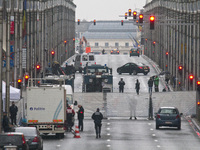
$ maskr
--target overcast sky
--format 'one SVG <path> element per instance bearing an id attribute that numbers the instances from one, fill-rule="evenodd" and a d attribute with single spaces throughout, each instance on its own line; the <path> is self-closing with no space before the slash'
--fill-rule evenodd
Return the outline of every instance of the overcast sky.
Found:
<path id="1" fill-rule="evenodd" d="M 127 9 L 132 9 L 132 11 L 136 9 L 138 10 L 142 9 L 146 2 L 146 0 L 75 0 L 73 1 L 76 6 L 76 20 L 78 19 L 82 20 L 84 19 L 88 21 L 91 21 L 95 19 L 98 20 L 123 20 L 124 18 L 125 17 L 120 17 L 118 16 L 123 15 L 129 10 Z"/>

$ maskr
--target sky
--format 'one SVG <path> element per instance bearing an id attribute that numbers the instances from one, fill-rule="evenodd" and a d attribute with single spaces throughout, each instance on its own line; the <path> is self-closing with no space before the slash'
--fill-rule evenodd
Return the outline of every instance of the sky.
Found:
<path id="1" fill-rule="evenodd" d="M 98 22 L 98 20 L 122 20 L 125 18 L 123 17 L 119 17 L 125 14 L 125 12 L 128 12 L 128 9 L 137 10 L 138 12 L 141 8 L 142 9 L 146 2 L 146 0 L 73 0 L 73 1 L 76 6 L 76 20 L 78 19 L 82 20 L 93 21 L 95 18 Z"/>

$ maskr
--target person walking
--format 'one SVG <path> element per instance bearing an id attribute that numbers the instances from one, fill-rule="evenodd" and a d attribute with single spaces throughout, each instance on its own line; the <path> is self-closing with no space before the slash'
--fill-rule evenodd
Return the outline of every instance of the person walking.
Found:
<path id="1" fill-rule="evenodd" d="M 135 87 L 137 95 L 139 95 L 140 85 L 140 83 L 138 79 L 136 81 Z"/>
<path id="2" fill-rule="evenodd" d="M 96 134 L 96 138 L 101 138 L 101 130 L 102 122 L 101 124 L 103 117 L 102 113 L 101 113 L 99 108 L 97 108 L 96 112 L 94 112 L 91 118 L 94 120 Z"/>
<path id="3" fill-rule="evenodd" d="M 12 106 L 11 104 L 9 111 L 10 109 L 11 121 L 12 126 L 13 124 L 17 125 L 16 122 L 16 118 L 18 110 L 18 107 L 14 104 L 16 103 L 12 102 Z"/>
<path id="4" fill-rule="evenodd" d="M 82 105 L 78 105 L 79 110 L 78 110 L 77 114 L 78 112 L 78 118 L 79 124 L 78 122 L 79 130 L 82 131 L 83 131 L 83 126 L 84 112 L 84 107 L 83 109 Z"/>
<path id="5" fill-rule="evenodd" d="M 125 82 L 124 83 L 123 79 L 122 77 L 118 84 L 119 86 L 119 94 L 120 92 L 123 93 L 124 92 L 124 88 Z"/>
<path id="6" fill-rule="evenodd" d="M 159 92 L 159 77 L 157 76 L 155 76 L 154 81 L 155 88 L 155 92 Z"/>
<path id="7" fill-rule="evenodd" d="M 4 132 L 10 132 L 11 131 L 9 119 L 7 116 L 7 112 L 3 112 L 3 116 L 2 125 Z"/>
<path id="8" fill-rule="evenodd" d="M 152 93 L 153 81 L 152 77 L 150 77 L 150 79 L 148 81 L 149 93 Z"/>

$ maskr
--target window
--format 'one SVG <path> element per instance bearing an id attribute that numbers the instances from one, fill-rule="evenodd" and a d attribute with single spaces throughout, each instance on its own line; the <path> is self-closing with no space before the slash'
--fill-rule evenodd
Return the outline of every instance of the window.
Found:
<path id="1" fill-rule="evenodd" d="M 94 61 L 94 56 L 93 55 L 89 55 L 89 61 Z"/>
<path id="2" fill-rule="evenodd" d="M 87 61 L 87 55 L 83 55 L 82 57 L 82 61 Z"/>
<path id="3" fill-rule="evenodd" d="M 119 47 L 119 43 L 115 43 L 115 47 Z"/>
<path id="4" fill-rule="evenodd" d="M 95 47 L 98 47 L 99 45 L 99 43 L 95 43 Z"/>
<path id="5" fill-rule="evenodd" d="M 109 43 L 106 42 L 105 45 L 105 47 L 109 47 Z"/>
<path id="6" fill-rule="evenodd" d="M 129 47 L 129 43 L 125 43 L 125 47 Z"/>

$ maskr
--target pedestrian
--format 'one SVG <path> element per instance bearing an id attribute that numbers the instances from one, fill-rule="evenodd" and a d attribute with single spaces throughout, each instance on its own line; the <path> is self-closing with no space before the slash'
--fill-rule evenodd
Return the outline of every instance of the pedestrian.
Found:
<path id="1" fill-rule="evenodd" d="M 124 88 L 125 82 L 124 83 L 123 79 L 122 77 L 118 84 L 119 86 L 119 93 L 122 92 L 123 93 L 124 92 Z"/>
<path id="2" fill-rule="evenodd" d="M 159 77 L 157 76 L 155 76 L 154 80 L 155 92 L 159 92 Z"/>
<path id="3" fill-rule="evenodd" d="M 82 105 L 78 105 L 79 110 L 78 110 L 77 114 L 78 112 L 78 118 L 79 124 L 78 122 L 79 130 L 82 131 L 83 131 L 83 126 L 84 112 L 84 107 L 83 109 Z"/>
<path id="4" fill-rule="evenodd" d="M 96 112 L 94 112 L 91 118 L 94 120 L 96 134 L 96 138 L 101 138 L 101 130 L 102 122 L 101 124 L 103 117 L 102 113 L 101 113 L 99 108 L 97 108 Z"/>
<path id="5" fill-rule="evenodd" d="M 11 131 L 9 119 L 7 115 L 7 112 L 3 112 L 3 117 L 2 126 L 4 130 L 4 132 L 10 132 Z"/>
<path id="6" fill-rule="evenodd" d="M 67 126 L 66 130 L 68 131 L 68 129 L 72 130 L 71 129 L 73 126 L 74 125 L 73 118 L 75 114 L 74 110 L 70 107 L 71 106 L 67 104 L 66 117 L 67 115 Z"/>
<path id="7" fill-rule="evenodd" d="M 10 109 L 10 113 L 11 117 L 10 115 L 11 119 L 11 123 L 13 126 L 13 124 L 17 125 L 16 122 L 16 118 L 18 110 L 18 107 L 14 104 L 16 103 L 12 102 L 12 106 L 11 104 L 9 111 Z"/>
<path id="8" fill-rule="evenodd" d="M 136 81 L 135 87 L 137 95 L 139 95 L 140 85 L 140 83 L 138 79 Z"/>
<path id="9" fill-rule="evenodd" d="M 148 81 L 149 93 L 152 93 L 153 81 L 152 77 L 150 77 L 150 79 Z"/>

